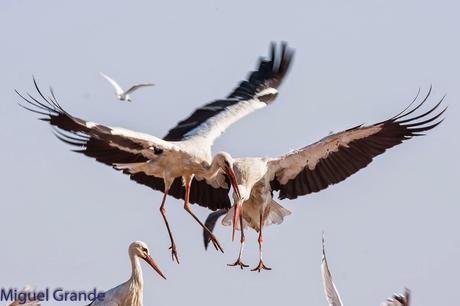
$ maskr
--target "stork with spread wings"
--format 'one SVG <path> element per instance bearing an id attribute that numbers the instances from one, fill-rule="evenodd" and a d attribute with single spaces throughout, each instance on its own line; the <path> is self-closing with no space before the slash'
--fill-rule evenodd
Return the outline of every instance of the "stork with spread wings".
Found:
<path id="1" fill-rule="evenodd" d="M 242 255 L 245 241 L 244 228 L 249 227 L 259 232 L 259 252 L 260 256 L 259 265 L 253 270 L 258 271 L 271 268 L 266 267 L 262 259 L 263 227 L 274 223 L 279 225 L 290 212 L 275 201 L 273 193 L 279 191 L 278 199 L 294 199 L 298 197 L 323 190 L 332 185 L 341 182 L 361 169 L 365 168 L 375 157 L 383 153 L 388 149 L 414 137 L 423 135 L 440 124 L 444 120 L 440 118 L 447 108 L 440 108 L 443 99 L 424 112 L 414 115 L 427 101 L 431 93 L 431 87 L 424 99 L 416 106 L 412 106 L 417 99 L 418 95 L 408 107 L 396 116 L 378 123 L 367 126 L 357 126 L 335 134 L 330 135 L 310 145 L 275 158 L 258 157 L 234 159 L 233 168 L 239 193 L 235 195 L 236 204 L 227 212 L 223 210 L 210 214 L 206 222 L 212 229 L 220 216 L 226 214 L 223 220 L 224 225 L 233 225 L 233 237 L 236 229 L 241 229 L 239 258 L 231 265 L 237 265 L 242 268 L 247 266 L 242 262 Z M 208 240 L 208 234 L 204 232 L 205 246 Z"/>

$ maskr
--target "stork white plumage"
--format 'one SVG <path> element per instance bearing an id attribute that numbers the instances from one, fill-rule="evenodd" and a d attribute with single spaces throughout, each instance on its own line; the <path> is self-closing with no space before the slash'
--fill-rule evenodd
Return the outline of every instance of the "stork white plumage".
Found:
<path id="1" fill-rule="evenodd" d="M 322 256 L 321 265 L 323 284 L 325 295 L 327 301 L 329 306 L 343 306 L 343 304 L 338 291 L 333 281 L 332 275 L 329 269 L 325 252 L 325 245 L 324 236 L 323 234 L 322 243 Z M 392 298 L 388 298 L 386 301 L 382 302 L 380 306 L 409 306 L 410 298 L 410 290 L 406 288 L 404 294 L 400 295 L 395 293 Z"/>
<path id="2" fill-rule="evenodd" d="M 33 299 L 35 298 L 30 298 L 29 295 L 30 293 L 33 297 L 33 288 L 29 286 L 26 286 L 25 288 L 21 290 L 21 292 L 24 298 L 19 298 L 14 301 L 10 304 L 7 306 L 38 306 L 42 305 L 37 301 Z"/>
<path id="3" fill-rule="evenodd" d="M 136 241 L 131 243 L 128 250 L 132 268 L 132 273 L 130 278 L 125 282 L 105 292 L 103 300 L 96 300 L 87 306 L 143 306 L 143 276 L 140 261 L 139 259 L 142 259 L 150 265 L 162 278 L 167 279 L 151 256 L 148 246 L 143 241 Z"/>
<path id="4" fill-rule="evenodd" d="M 236 89 L 226 98 L 209 103 L 196 110 L 187 118 L 179 123 L 162 139 L 150 135 L 119 128 L 113 128 L 76 118 L 65 111 L 58 103 L 53 91 L 47 97 L 43 94 L 34 79 L 35 86 L 40 98 L 18 94 L 30 105 L 20 105 L 27 109 L 45 116 L 41 119 L 68 133 L 57 130 L 58 139 L 82 149 L 76 151 L 129 174 L 132 180 L 164 192 L 160 210 L 169 234 L 173 260 L 179 261 L 173 236 L 166 216 L 165 201 L 168 194 L 184 200 L 184 208 L 203 228 L 209 235 L 216 249 L 223 250 L 218 241 L 209 229 L 195 216 L 190 207 L 190 203 L 195 203 L 213 210 L 225 208 L 230 208 L 229 189 L 229 182 L 233 185 L 235 192 L 239 194 L 233 171 L 233 160 L 228 153 L 222 152 L 212 157 L 211 148 L 215 140 L 232 124 L 252 112 L 270 104 L 277 95 L 277 89 L 288 71 L 294 53 L 284 42 L 279 49 L 275 44 L 271 45 L 270 59 L 260 59 L 258 69 L 250 74 L 247 81 L 242 81 Z"/>
<path id="5" fill-rule="evenodd" d="M 238 158 L 234 160 L 233 166 L 239 191 L 238 197 L 234 194 L 235 205 L 227 212 L 223 211 L 211 214 L 206 222 L 212 229 L 220 215 L 227 213 L 222 223 L 227 226 L 233 224 L 233 237 L 236 229 L 241 229 L 240 250 L 239 257 L 233 265 L 238 265 L 242 268 L 247 266 L 241 260 L 244 245 L 244 227 L 250 227 L 259 232 L 260 263 L 254 270 L 259 271 L 267 269 L 262 260 L 263 227 L 272 224 L 280 224 L 290 212 L 273 200 L 273 192 L 279 191 L 279 199 L 292 199 L 325 189 L 329 186 L 340 182 L 368 165 L 374 158 L 392 147 L 432 129 L 443 121 L 437 119 L 445 112 L 446 107 L 434 115 L 430 116 L 441 104 L 442 100 L 429 110 L 419 115 L 407 118 L 422 106 L 427 101 L 432 88 L 418 106 L 410 108 L 417 98 L 401 113 L 387 120 L 368 126 L 358 126 L 326 137 L 315 143 L 277 158 L 263 158 L 259 157 L 245 158 Z M 205 246 L 208 238 L 204 232 Z"/>
<path id="6" fill-rule="evenodd" d="M 120 85 L 113 79 L 105 74 L 101 72 L 100 71 L 101 76 L 105 78 L 113 87 L 115 89 L 115 93 L 118 99 L 122 101 L 132 102 L 131 96 L 129 95 L 140 88 L 145 87 L 155 86 L 154 85 L 153 83 L 144 83 L 136 84 L 132 86 L 127 90 L 126 91 L 122 89 Z"/>

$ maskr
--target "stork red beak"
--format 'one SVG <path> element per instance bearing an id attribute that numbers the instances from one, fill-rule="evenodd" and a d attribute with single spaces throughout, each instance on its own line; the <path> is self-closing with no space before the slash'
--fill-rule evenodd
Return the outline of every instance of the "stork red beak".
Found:
<path id="1" fill-rule="evenodd" d="M 232 240 L 233 242 L 234 238 L 236 229 L 236 222 L 239 221 L 240 209 L 242 203 L 241 201 L 241 197 L 237 182 L 236 177 L 233 170 L 229 167 L 226 168 L 226 173 L 230 179 L 233 188 L 237 196 L 237 203 L 233 206 L 235 206 L 235 210 L 233 219 L 233 223 Z M 240 227 L 242 227 L 242 224 L 240 224 Z"/>
<path id="2" fill-rule="evenodd" d="M 144 259 L 160 276 L 166 280 L 166 278 L 156 263 L 150 255 L 147 255 Z"/>
<path id="3" fill-rule="evenodd" d="M 234 204 L 234 209 L 233 224 L 232 237 L 232 241 L 234 241 L 235 233 L 236 229 L 236 225 L 240 220 L 240 213 L 242 202 L 241 200 L 238 200 L 236 204 Z M 240 230 L 242 230 L 242 226 L 243 226 L 240 222 Z"/>
<path id="4" fill-rule="evenodd" d="M 232 186 L 233 187 L 236 194 L 237 194 L 238 200 L 242 199 L 241 198 L 240 192 L 238 186 L 238 185 L 234 171 L 229 167 L 226 168 L 226 173 L 227 175 L 230 179 Z"/>

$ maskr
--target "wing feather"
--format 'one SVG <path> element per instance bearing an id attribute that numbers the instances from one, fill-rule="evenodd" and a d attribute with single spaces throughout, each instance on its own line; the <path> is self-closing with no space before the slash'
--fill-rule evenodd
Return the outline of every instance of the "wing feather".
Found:
<path id="1" fill-rule="evenodd" d="M 247 80 L 241 82 L 237 88 L 225 99 L 217 100 L 207 104 L 197 109 L 187 118 L 181 121 L 173 128 L 168 133 L 163 139 L 173 141 L 185 140 L 195 138 L 204 139 L 212 144 L 216 138 L 220 136 L 229 126 L 255 110 L 265 107 L 275 99 L 278 93 L 278 88 L 288 71 L 294 54 L 293 50 L 287 47 L 286 42 L 281 45 L 280 51 L 277 51 L 276 45 L 272 42 L 271 49 L 271 55 L 269 59 L 260 59 L 259 65 L 256 71 L 251 72 Z"/>
<path id="2" fill-rule="evenodd" d="M 121 95 L 125 92 L 124 91 L 117 82 L 110 77 L 101 72 L 100 71 L 101 76 L 107 80 L 114 88 L 117 95 Z"/>
<path id="3" fill-rule="evenodd" d="M 340 182 L 365 167 L 377 156 L 383 153 L 388 149 L 416 136 L 420 136 L 439 125 L 443 121 L 441 117 L 448 107 L 440 109 L 444 97 L 429 110 L 413 117 L 407 117 L 421 107 L 427 100 L 431 92 L 431 88 L 426 96 L 418 105 L 411 109 L 409 108 L 392 118 L 370 126 L 358 126 L 326 137 L 315 143 L 270 161 L 269 166 L 274 176 L 271 182 L 272 189 L 279 192 L 279 199 L 287 198 L 292 199 L 297 197 L 322 190 L 333 184 Z"/>
<path id="4" fill-rule="evenodd" d="M 155 85 L 152 83 L 143 83 L 141 84 L 136 84 L 131 87 L 127 90 L 125 94 L 129 94 L 139 89 L 139 88 L 146 87 L 150 87 Z"/>
<path id="5" fill-rule="evenodd" d="M 172 148 L 167 142 L 150 135 L 135 132 L 120 128 L 111 128 L 77 118 L 70 115 L 59 105 L 54 95 L 50 98 L 44 96 L 34 80 L 36 87 L 43 102 L 31 96 L 27 97 L 18 93 L 29 106 L 21 105 L 27 109 L 45 116 L 41 120 L 49 122 L 55 128 L 54 132 L 57 138 L 66 143 L 76 147 L 75 152 L 91 157 L 104 164 L 114 167 L 119 164 L 131 164 L 148 162 L 154 156 Z M 229 188 L 216 184 L 209 183 L 205 180 L 193 179 L 189 202 L 195 203 L 213 210 L 226 208 L 230 208 L 230 200 L 228 196 Z M 162 178 L 140 172 L 132 174 L 123 169 L 123 173 L 128 174 L 133 181 L 159 191 L 164 191 L 164 182 Z M 184 199 L 185 191 L 181 178 L 176 178 L 169 192 L 171 196 L 180 199 Z"/>

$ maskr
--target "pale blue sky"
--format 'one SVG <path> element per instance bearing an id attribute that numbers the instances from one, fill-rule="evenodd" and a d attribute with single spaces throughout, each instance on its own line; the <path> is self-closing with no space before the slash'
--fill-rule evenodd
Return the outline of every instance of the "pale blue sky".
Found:
<path id="1" fill-rule="evenodd" d="M 458 141 L 460 85 L 459 4 L 455 1 L 182 1 L 37 1 L 3 0 L 0 4 L 0 36 L 2 40 L 0 63 L 1 159 L 0 286 L 64 287 L 71 289 L 110 288 L 126 280 L 131 272 L 126 249 L 132 240 L 145 240 L 169 280 L 163 281 L 145 264 L 145 305 L 270 305 L 326 305 L 322 290 L 320 270 L 322 229 L 326 231 L 328 260 L 345 304 L 378 305 L 384 298 L 406 286 L 413 290 L 413 306 L 452 305 L 456 302 L 460 252 L 458 191 L 460 146 Z M 260 155 L 275 156 L 318 140 L 329 133 L 359 124 L 384 120 L 402 110 L 421 87 L 423 93 L 433 84 L 432 104 L 447 93 L 446 122 L 423 138 L 416 139 L 390 150 L 352 178 L 320 193 L 281 203 L 293 212 L 281 226 L 272 226 L 266 230 L 265 261 L 274 271 L 259 274 L 226 267 L 237 257 L 238 243 L 231 243 L 229 228 L 216 227 L 226 253 L 222 255 L 212 250 L 204 253 L 200 227 L 183 211 L 181 201 L 168 199 L 168 212 L 176 238 L 181 264 L 171 262 L 167 233 L 158 210 L 162 194 L 131 182 L 127 177 L 91 159 L 73 153 L 52 135 L 50 127 L 19 107 L 13 89 L 33 91 L 32 73 L 44 89 L 52 85 L 62 105 L 71 113 L 90 120 L 163 136 L 169 128 L 199 105 L 224 96 L 254 67 L 258 57 L 266 55 L 270 41 L 286 40 L 296 51 L 295 61 L 275 103 L 232 126 L 216 144 L 214 151 L 226 150 L 236 157 Z M 107 73 L 124 85 L 140 81 L 153 81 L 157 86 L 135 93 L 133 104 L 118 103 L 99 71 Z M 248 235 L 246 263 L 257 265 L 257 245 L 254 231 Z M 195 206 L 201 219 L 209 212 Z"/>

